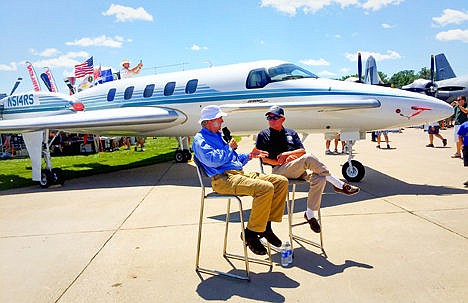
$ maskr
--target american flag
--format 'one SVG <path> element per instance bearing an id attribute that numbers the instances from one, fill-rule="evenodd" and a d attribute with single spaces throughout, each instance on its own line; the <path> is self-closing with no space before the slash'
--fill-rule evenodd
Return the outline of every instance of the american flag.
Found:
<path id="1" fill-rule="evenodd" d="M 92 74 L 91 75 L 94 73 L 93 62 L 93 57 L 90 57 L 89 59 L 82 63 L 77 65 L 75 65 L 75 77 L 78 78 L 82 77 L 88 74 Z"/>

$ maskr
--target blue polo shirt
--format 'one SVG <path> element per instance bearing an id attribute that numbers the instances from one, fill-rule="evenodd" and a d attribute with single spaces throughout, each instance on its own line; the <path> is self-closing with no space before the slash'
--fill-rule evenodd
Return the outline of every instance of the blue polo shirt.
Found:
<path id="1" fill-rule="evenodd" d="M 278 155 L 284 152 L 289 151 L 300 149 L 304 147 L 296 131 L 284 127 L 279 131 L 270 128 L 263 130 L 258 134 L 256 142 L 256 147 L 261 150 L 267 151 L 269 153 L 268 158 L 276 160 Z"/>
<path id="2" fill-rule="evenodd" d="M 463 138 L 463 144 L 464 146 L 468 146 L 468 121 L 467 121 L 462 124 L 461 125 L 457 133 L 457 135 L 462 136 Z"/>

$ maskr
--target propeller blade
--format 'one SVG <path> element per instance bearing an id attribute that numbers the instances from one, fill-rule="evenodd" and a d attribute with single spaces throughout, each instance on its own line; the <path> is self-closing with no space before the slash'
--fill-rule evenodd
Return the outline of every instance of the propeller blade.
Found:
<path id="1" fill-rule="evenodd" d="M 18 78 L 12 89 L 11 93 L 9 94 L 11 95 L 13 94 L 19 85 L 22 80 L 22 77 L 18 77 Z"/>
<path id="2" fill-rule="evenodd" d="M 430 79 L 433 84 L 434 80 L 434 55 L 431 55 L 431 62 L 430 75 L 431 79 Z"/>
<path id="3" fill-rule="evenodd" d="M 362 63 L 361 54 L 362 53 L 358 52 L 358 77 L 360 84 L 362 81 Z"/>

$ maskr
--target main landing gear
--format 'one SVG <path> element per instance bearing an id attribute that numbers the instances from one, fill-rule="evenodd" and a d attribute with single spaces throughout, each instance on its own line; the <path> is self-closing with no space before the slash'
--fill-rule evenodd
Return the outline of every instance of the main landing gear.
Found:
<path id="1" fill-rule="evenodd" d="M 59 168 L 52 168 L 52 165 L 50 153 L 50 147 L 55 138 L 61 133 L 57 132 L 53 138 L 48 143 L 49 134 L 49 130 L 44 131 L 43 148 L 42 152 L 45 162 L 45 168 L 41 169 L 41 178 L 39 184 L 41 188 L 47 188 L 53 185 L 64 185 L 65 179 L 64 172 Z"/>
<path id="2" fill-rule="evenodd" d="M 189 148 L 189 138 L 187 137 L 177 137 L 179 145 L 178 149 L 175 154 L 175 161 L 178 163 L 185 163 L 192 159 L 192 155 Z"/>
<path id="3" fill-rule="evenodd" d="M 352 160 L 353 157 L 352 152 L 352 148 L 355 142 L 356 141 L 347 141 L 346 146 L 346 147 L 348 151 L 348 160 L 347 162 L 343 164 L 342 170 L 342 174 L 344 178 L 348 181 L 353 182 L 358 182 L 362 180 L 365 174 L 365 169 L 363 165 L 358 161 L 354 160 Z"/>

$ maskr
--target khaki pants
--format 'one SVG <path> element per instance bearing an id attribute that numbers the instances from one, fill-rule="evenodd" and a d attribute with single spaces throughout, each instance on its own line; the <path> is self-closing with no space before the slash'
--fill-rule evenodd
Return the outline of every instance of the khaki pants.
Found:
<path id="1" fill-rule="evenodd" d="M 212 189 L 221 194 L 249 195 L 253 197 L 252 207 L 250 217 L 247 226 L 249 230 L 257 232 L 265 232 L 267 221 L 281 222 L 284 210 L 285 203 L 288 191 L 288 180 L 282 176 L 270 174 L 261 174 L 254 172 L 246 172 L 233 170 L 229 170 L 221 174 L 216 175 L 212 177 Z"/>
<path id="2" fill-rule="evenodd" d="M 304 154 L 303 156 L 293 161 L 284 164 L 280 166 L 276 166 L 272 168 L 272 173 L 282 175 L 290 179 L 303 179 L 309 181 L 310 187 L 308 195 L 307 206 L 312 210 L 319 210 L 321 203 L 322 194 L 326 183 L 326 176 L 331 175 L 327 167 L 314 156 L 311 154 Z M 313 171 L 308 174 L 307 170 Z"/>

